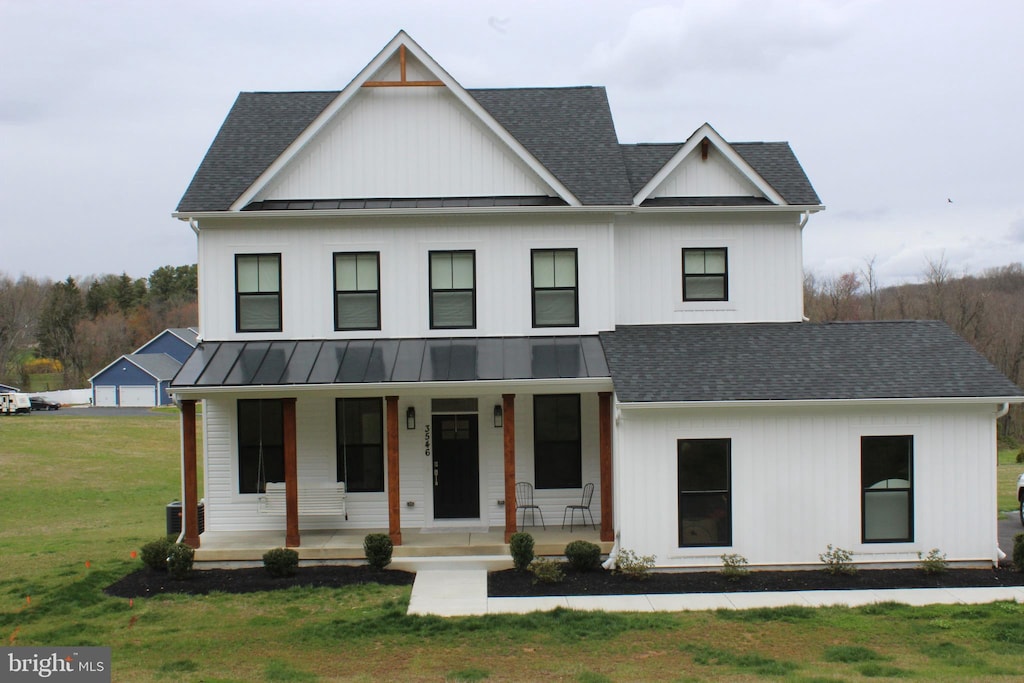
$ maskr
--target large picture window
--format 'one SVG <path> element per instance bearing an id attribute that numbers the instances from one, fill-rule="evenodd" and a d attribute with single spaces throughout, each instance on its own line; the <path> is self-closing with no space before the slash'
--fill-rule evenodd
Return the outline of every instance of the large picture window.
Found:
<path id="1" fill-rule="evenodd" d="M 538 395 L 534 397 L 534 448 L 535 488 L 542 489 L 579 488 L 582 484 L 580 405 L 580 395 Z"/>
<path id="2" fill-rule="evenodd" d="M 429 255 L 430 277 L 430 328 L 438 329 L 476 328 L 475 308 L 475 253 L 471 251 L 431 251 Z"/>
<path id="3" fill-rule="evenodd" d="M 714 248 L 712 249 L 682 249 L 683 291 L 683 301 L 728 301 L 727 248 Z"/>
<path id="4" fill-rule="evenodd" d="M 680 547 L 726 546 L 732 545 L 731 528 L 731 441 L 727 439 L 686 439 L 677 441 L 679 506 L 679 518 L 678 533 Z"/>
<path id="5" fill-rule="evenodd" d="M 239 493 L 263 493 L 267 482 L 284 482 L 284 449 L 283 404 L 280 399 L 250 399 L 237 401 L 238 461 Z"/>
<path id="6" fill-rule="evenodd" d="M 384 492 L 383 404 L 381 398 L 349 398 L 336 400 L 337 460 L 337 481 L 345 481 L 347 492 Z"/>
<path id="7" fill-rule="evenodd" d="M 335 302 L 335 329 L 340 331 L 345 330 L 380 330 L 380 299 L 379 252 L 366 252 L 364 253 L 335 253 L 334 258 Z"/>
<path id="8" fill-rule="evenodd" d="M 241 332 L 256 332 L 281 331 L 281 254 L 236 254 L 236 331 Z"/>
<path id="9" fill-rule="evenodd" d="M 532 250 L 533 313 L 533 327 L 578 326 L 577 249 L 562 249 L 560 250 Z"/>
<path id="10" fill-rule="evenodd" d="M 894 436 L 861 436 L 862 532 L 863 542 L 909 542 L 913 540 L 913 489 L 912 484 L 913 436 L 909 435 Z"/>

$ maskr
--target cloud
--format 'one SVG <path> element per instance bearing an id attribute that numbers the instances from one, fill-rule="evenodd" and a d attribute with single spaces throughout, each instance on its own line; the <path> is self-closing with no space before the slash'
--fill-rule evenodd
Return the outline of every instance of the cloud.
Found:
<path id="1" fill-rule="evenodd" d="M 772 71 L 787 59 L 799 53 L 828 49 L 846 38 L 852 32 L 850 7 L 816 2 L 799 2 L 771 0 L 754 4 L 737 0 L 724 0 L 720 2 L 691 2 L 680 5 L 661 5 L 644 8 L 630 15 L 623 32 L 617 39 L 598 43 L 592 50 L 586 67 L 607 82 L 627 82 L 649 86 L 694 72 Z"/>

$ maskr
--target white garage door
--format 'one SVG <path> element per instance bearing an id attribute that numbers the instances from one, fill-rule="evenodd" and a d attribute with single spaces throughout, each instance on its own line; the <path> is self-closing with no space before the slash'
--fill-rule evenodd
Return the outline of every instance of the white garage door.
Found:
<path id="1" fill-rule="evenodd" d="M 155 398 L 155 389 L 151 386 L 120 386 L 120 405 L 123 407 L 151 407 L 156 405 Z"/>
<path id="2" fill-rule="evenodd" d="M 93 388 L 95 391 L 94 402 L 96 406 L 105 407 L 117 406 L 117 386 L 97 386 Z"/>

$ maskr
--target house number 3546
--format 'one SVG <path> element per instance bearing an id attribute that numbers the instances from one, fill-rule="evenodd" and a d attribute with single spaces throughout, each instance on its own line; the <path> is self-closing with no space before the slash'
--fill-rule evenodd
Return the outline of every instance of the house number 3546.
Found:
<path id="1" fill-rule="evenodd" d="M 424 429 L 425 435 L 425 439 L 424 446 L 425 448 L 424 453 L 426 457 L 431 457 L 431 438 L 430 425 L 425 425 Z"/>

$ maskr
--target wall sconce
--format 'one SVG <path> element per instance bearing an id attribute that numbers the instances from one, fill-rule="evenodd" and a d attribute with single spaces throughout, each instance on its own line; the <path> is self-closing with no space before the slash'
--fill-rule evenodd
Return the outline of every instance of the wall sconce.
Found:
<path id="1" fill-rule="evenodd" d="M 496 428 L 501 428 L 503 425 L 503 413 L 501 405 L 495 405 L 493 413 L 493 426 Z"/>
<path id="2" fill-rule="evenodd" d="M 416 416 L 414 407 L 410 406 L 406 412 L 406 426 L 408 430 L 414 430 L 416 427 Z"/>

